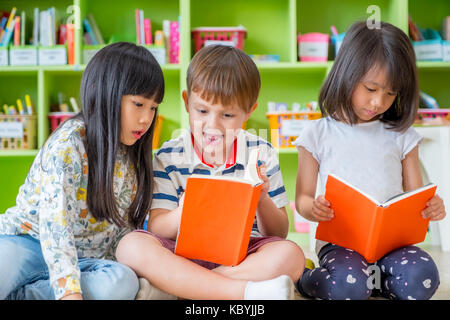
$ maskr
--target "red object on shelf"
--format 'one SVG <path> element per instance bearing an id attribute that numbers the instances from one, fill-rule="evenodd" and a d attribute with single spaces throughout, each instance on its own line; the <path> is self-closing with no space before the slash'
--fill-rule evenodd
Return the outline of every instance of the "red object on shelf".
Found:
<path id="1" fill-rule="evenodd" d="M 78 113 L 72 112 L 52 112 L 48 114 L 48 117 L 50 122 L 51 130 L 53 131 L 62 123 L 68 119 L 72 117 Z"/>
<path id="2" fill-rule="evenodd" d="M 192 36 L 194 40 L 195 52 L 199 51 L 205 44 L 209 41 L 231 45 L 243 51 L 245 36 L 246 38 L 247 31 L 243 26 L 239 26 L 237 27 L 199 27 L 192 30 Z"/>

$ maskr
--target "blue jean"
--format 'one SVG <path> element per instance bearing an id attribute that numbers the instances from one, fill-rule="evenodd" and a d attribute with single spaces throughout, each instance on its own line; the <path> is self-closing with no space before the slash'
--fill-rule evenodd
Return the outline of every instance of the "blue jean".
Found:
<path id="1" fill-rule="evenodd" d="M 40 242 L 29 235 L 0 235 L 0 300 L 51 300 L 56 298 L 50 285 L 48 268 L 43 257 Z M 79 258 L 78 263 L 81 273 L 80 281 L 83 299 L 90 300 L 131 300 L 135 298 L 139 287 L 137 276 L 130 268 L 117 262 L 107 260 L 88 258 Z"/>
<path id="2" fill-rule="evenodd" d="M 326 244 L 319 253 L 319 261 L 320 267 L 310 270 L 306 269 L 296 286 L 301 293 L 307 296 L 325 299 L 336 300 L 351 299 L 364 300 L 375 294 L 391 299 L 408 300 L 408 299 L 425 300 L 430 299 L 436 291 L 440 283 L 438 270 L 433 260 L 426 252 L 415 246 L 408 246 L 397 249 L 387 254 L 375 263 L 380 272 L 380 290 L 372 290 L 367 281 L 371 275 L 368 271 L 369 264 L 358 252 L 332 244 Z"/>

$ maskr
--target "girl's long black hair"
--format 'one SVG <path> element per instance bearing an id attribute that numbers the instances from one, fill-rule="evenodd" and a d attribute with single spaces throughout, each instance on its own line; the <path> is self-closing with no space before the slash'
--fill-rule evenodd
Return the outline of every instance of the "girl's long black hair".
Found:
<path id="1" fill-rule="evenodd" d="M 121 121 L 121 100 L 123 95 L 139 95 L 149 98 L 153 98 L 156 103 L 161 103 L 164 96 L 164 80 L 162 71 L 157 61 L 147 49 L 128 42 L 119 42 L 107 46 L 100 50 L 89 62 L 82 77 L 80 93 L 82 102 L 82 112 L 77 116 L 84 121 L 86 129 L 86 149 L 88 161 L 88 173 L 87 202 L 89 210 L 94 217 L 100 221 L 106 220 L 119 226 L 126 226 L 126 221 L 119 214 L 118 205 L 113 188 L 114 172 L 117 153 L 120 145 Z M 142 228 L 146 217 L 150 209 L 153 183 L 152 148 L 153 135 L 157 113 L 150 128 L 134 145 L 126 147 L 129 161 L 133 163 L 135 169 L 137 181 L 137 188 L 135 196 L 128 210 L 127 217 L 128 223 L 137 228 Z"/>

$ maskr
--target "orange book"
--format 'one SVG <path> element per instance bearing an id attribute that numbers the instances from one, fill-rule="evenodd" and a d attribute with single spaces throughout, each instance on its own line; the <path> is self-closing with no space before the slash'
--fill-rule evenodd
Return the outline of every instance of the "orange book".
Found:
<path id="1" fill-rule="evenodd" d="M 316 239 L 325 241 L 354 250 L 359 253 L 370 263 L 375 262 L 386 254 L 398 248 L 424 241 L 430 219 L 424 219 L 421 214 L 429 200 L 434 196 L 437 186 L 432 183 L 418 189 L 403 193 L 389 199 L 383 203 L 379 203 L 371 197 L 334 175 L 329 175 L 327 179 L 325 197 L 329 201 L 334 212 L 334 218 L 328 221 L 320 221 L 316 233 Z"/>
<path id="2" fill-rule="evenodd" d="M 70 65 L 74 65 L 75 63 L 75 50 L 74 43 L 75 41 L 74 36 L 75 38 L 74 31 L 74 25 L 72 24 L 67 24 L 66 27 L 66 33 L 68 57 L 68 64 Z"/>
<path id="3" fill-rule="evenodd" d="M 244 178 L 222 176 L 192 175 L 187 180 L 184 203 L 176 243 L 175 254 L 192 259 L 198 259 L 230 266 L 238 265 L 246 256 L 252 228 L 260 195 L 262 184 L 259 174 L 257 162 L 258 156 L 258 150 L 254 150 L 250 155 Z"/>

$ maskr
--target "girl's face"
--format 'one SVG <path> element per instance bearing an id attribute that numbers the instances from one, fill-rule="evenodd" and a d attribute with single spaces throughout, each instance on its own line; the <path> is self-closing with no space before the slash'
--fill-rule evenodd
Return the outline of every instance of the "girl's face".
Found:
<path id="1" fill-rule="evenodd" d="M 134 95 L 123 95 L 121 102 L 121 125 L 120 142 L 125 145 L 132 145 L 145 134 L 152 124 L 158 105 L 153 99 L 149 99 L 142 96 Z"/>
<path id="2" fill-rule="evenodd" d="M 362 79 L 356 86 L 352 96 L 352 102 L 353 110 L 358 119 L 358 123 L 370 122 L 378 119 L 378 117 L 389 109 L 393 103 L 398 93 L 392 90 L 388 84 L 387 71 L 383 68 L 372 68 Z"/>

